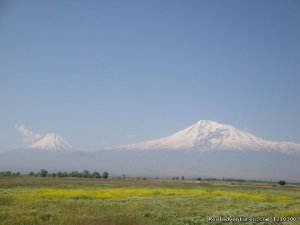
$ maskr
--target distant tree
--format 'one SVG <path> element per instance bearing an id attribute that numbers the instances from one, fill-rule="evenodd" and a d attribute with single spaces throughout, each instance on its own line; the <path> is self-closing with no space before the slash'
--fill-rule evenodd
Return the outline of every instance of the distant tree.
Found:
<path id="1" fill-rule="evenodd" d="M 122 178 L 125 179 L 126 177 L 125 173 L 124 175 L 123 173 Z"/>
<path id="2" fill-rule="evenodd" d="M 99 172 L 96 171 L 92 173 L 92 177 L 97 178 L 101 178 L 101 176 Z"/>
<path id="3" fill-rule="evenodd" d="M 82 172 L 83 176 L 83 177 L 87 178 L 88 177 L 90 173 L 89 170 L 85 170 Z"/>
<path id="4" fill-rule="evenodd" d="M 82 172 L 74 171 L 70 173 L 69 172 L 69 176 L 74 177 L 83 177 L 83 176 Z"/>
<path id="5" fill-rule="evenodd" d="M 278 184 L 283 185 L 287 184 L 286 183 L 284 180 L 280 180 L 278 183 Z"/>
<path id="6" fill-rule="evenodd" d="M 12 172 L 8 170 L 9 171 L 5 171 L 4 174 L 4 176 L 11 176 L 12 174 Z"/>
<path id="7" fill-rule="evenodd" d="M 185 180 L 185 177 L 183 176 L 182 175 L 181 180 Z"/>
<path id="8" fill-rule="evenodd" d="M 109 175 L 109 174 L 106 170 L 104 173 L 103 171 L 102 177 L 105 179 L 107 179 Z"/>
<path id="9" fill-rule="evenodd" d="M 4 176 L 15 176 L 15 173 L 14 173 L 9 170 L 7 171 L 1 172 L 1 175 Z"/>
<path id="10" fill-rule="evenodd" d="M 60 171 L 58 171 L 57 174 L 58 177 L 63 177 L 64 175 L 64 173 Z"/>
<path id="11" fill-rule="evenodd" d="M 21 173 L 19 171 L 15 173 L 15 176 L 20 176 Z"/>
<path id="12" fill-rule="evenodd" d="M 40 174 L 42 177 L 46 177 L 48 173 L 48 171 L 44 169 L 41 169 Z"/>
<path id="13" fill-rule="evenodd" d="M 56 177 L 57 175 L 54 171 L 51 175 L 52 177 Z"/>
<path id="14" fill-rule="evenodd" d="M 75 172 L 77 172 L 77 171 L 73 171 L 69 173 L 68 176 L 71 177 L 76 177 L 76 176 Z"/>
<path id="15" fill-rule="evenodd" d="M 72 177 L 81 177 L 82 176 L 80 172 L 76 171 L 73 171 L 69 173 L 69 176 Z"/>
<path id="16" fill-rule="evenodd" d="M 34 172 L 32 171 L 31 171 L 26 175 L 30 176 L 34 176 Z"/>
<path id="17" fill-rule="evenodd" d="M 197 181 L 201 181 L 201 177 L 199 177 L 198 176 Z"/>
<path id="18" fill-rule="evenodd" d="M 66 177 L 70 176 L 69 175 L 68 172 L 63 172 L 63 176 Z"/>

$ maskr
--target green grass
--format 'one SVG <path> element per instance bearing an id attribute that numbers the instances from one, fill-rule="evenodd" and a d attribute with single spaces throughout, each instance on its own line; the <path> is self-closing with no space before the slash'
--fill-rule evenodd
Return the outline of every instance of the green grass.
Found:
<path id="1" fill-rule="evenodd" d="M 6 177 L 1 177 L 0 182 L 0 225 L 31 225 L 35 224 L 40 225 L 64 225 L 143 225 L 187 225 L 208 224 L 215 225 L 223 223 L 218 222 L 207 222 L 208 216 L 255 217 L 291 216 L 296 217 L 296 222 L 279 222 L 275 224 L 300 224 L 300 188 L 296 185 L 281 186 L 264 183 L 199 182 L 193 181 L 150 180 L 118 179 L 105 180 L 73 178 Z M 257 223 L 245 222 L 241 224 L 273 224 L 275 223 Z M 225 224 L 239 224 L 237 223 L 229 222 Z"/>

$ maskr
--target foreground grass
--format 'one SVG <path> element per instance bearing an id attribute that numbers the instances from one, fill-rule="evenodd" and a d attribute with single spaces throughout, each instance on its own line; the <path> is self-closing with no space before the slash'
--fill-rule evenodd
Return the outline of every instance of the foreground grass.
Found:
<path id="1" fill-rule="evenodd" d="M 239 185 L 228 183 L 197 183 L 193 181 L 157 181 L 113 180 L 103 181 L 80 179 L 73 179 L 31 178 L 0 178 L 0 224 L 7 225 L 23 224 L 28 225 L 38 224 L 43 225 L 47 224 L 102 225 L 116 225 L 123 224 L 142 225 L 147 224 L 151 225 L 162 224 L 166 225 L 173 224 L 177 225 L 200 224 L 222 224 L 217 222 L 207 222 L 208 216 L 255 217 L 292 216 L 297 218 L 295 222 L 280 222 L 275 224 L 300 224 L 300 191 L 298 186 L 282 187 L 267 184 L 258 186 L 257 184 Z M 256 223 L 242 223 L 246 224 L 258 224 Z"/>

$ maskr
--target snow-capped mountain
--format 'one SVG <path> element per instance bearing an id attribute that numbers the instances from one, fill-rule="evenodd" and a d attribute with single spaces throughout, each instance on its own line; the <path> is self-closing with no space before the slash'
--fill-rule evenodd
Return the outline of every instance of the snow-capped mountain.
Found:
<path id="1" fill-rule="evenodd" d="M 32 148 L 45 150 L 56 151 L 64 151 L 69 150 L 72 148 L 70 144 L 68 142 L 58 135 L 54 133 L 50 133 L 38 141 L 31 144 L 27 147 Z"/>
<path id="2" fill-rule="evenodd" d="M 108 171 L 114 175 L 125 174 L 131 176 L 152 176 L 167 177 L 183 175 L 193 177 L 221 177 L 251 179 L 288 179 L 299 182 L 300 178 L 300 144 L 285 142 L 275 142 L 262 139 L 228 125 L 221 124 L 211 121 L 203 120 L 170 136 L 156 140 L 139 143 L 111 149 L 103 149 L 96 152 L 70 151 L 64 151 L 71 148 L 70 144 L 56 134 L 49 134 L 43 137 L 36 135 L 39 139 L 25 148 L 11 150 L 0 154 L 0 170 L 25 171 L 38 171 L 42 168 L 52 171 L 64 171 L 81 170 Z M 299 154 L 285 154 L 287 153 L 299 153 Z"/>
<path id="3" fill-rule="evenodd" d="M 161 150 L 165 149 L 170 150 L 197 150 L 201 151 L 224 150 L 263 150 L 287 152 L 300 152 L 300 144 L 288 142 L 278 142 L 266 140 L 255 136 L 247 132 L 238 129 L 230 125 L 222 124 L 213 121 L 205 120 L 201 120 L 196 123 L 170 136 L 155 140 L 147 141 L 139 143 L 122 146 L 120 148 L 128 150 Z"/>

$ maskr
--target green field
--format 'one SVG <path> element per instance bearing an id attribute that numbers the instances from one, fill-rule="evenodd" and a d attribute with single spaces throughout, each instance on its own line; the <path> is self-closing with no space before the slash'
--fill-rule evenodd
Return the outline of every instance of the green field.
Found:
<path id="1" fill-rule="evenodd" d="M 188 180 L 183 181 L 154 179 L 141 180 L 131 179 L 105 179 L 73 178 L 11 177 L 0 177 L 0 225 L 13 225 L 17 224 L 28 225 L 38 224 L 57 225 L 61 224 L 76 225 L 119 225 L 123 224 L 134 225 L 142 225 L 146 224 L 153 225 L 161 224 L 166 225 L 226 224 L 239 224 L 239 222 L 208 222 L 208 217 L 254 217 L 258 218 L 271 217 L 295 217 L 297 221 L 291 222 L 241 222 L 241 224 L 300 224 L 300 186 L 296 185 L 280 186 L 272 183 L 228 182 L 211 182 Z"/>

